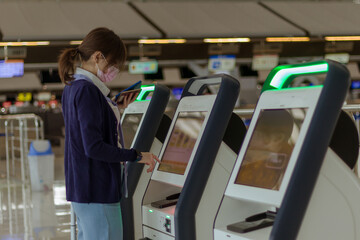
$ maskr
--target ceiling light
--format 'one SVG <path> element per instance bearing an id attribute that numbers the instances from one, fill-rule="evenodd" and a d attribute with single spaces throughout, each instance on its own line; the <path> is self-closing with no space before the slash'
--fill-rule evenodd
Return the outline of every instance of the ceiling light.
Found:
<path id="1" fill-rule="evenodd" d="M 245 42 L 250 42 L 250 38 L 204 38 L 203 42 L 204 41 L 206 43 L 228 43 Z"/>
<path id="2" fill-rule="evenodd" d="M 310 38 L 308 37 L 267 37 L 266 40 L 268 42 L 306 42 L 310 41 Z"/>
<path id="3" fill-rule="evenodd" d="M 33 41 L 31 42 L 0 42 L 0 46 L 43 46 L 48 45 L 51 43 L 48 41 Z"/>
<path id="4" fill-rule="evenodd" d="M 360 41 L 360 36 L 326 36 L 325 39 L 327 41 Z"/>
<path id="5" fill-rule="evenodd" d="M 182 44 L 186 42 L 186 39 L 139 39 L 138 42 L 140 44 Z"/>
<path id="6" fill-rule="evenodd" d="M 70 45 L 79 45 L 83 42 L 81 40 L 78 40 L 74 41 L 70 41 Z"/>

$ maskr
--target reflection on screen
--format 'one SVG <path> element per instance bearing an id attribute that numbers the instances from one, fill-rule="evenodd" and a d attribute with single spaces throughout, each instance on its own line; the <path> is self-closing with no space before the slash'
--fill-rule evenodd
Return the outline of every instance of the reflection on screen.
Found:
<path id="1" fill-rule="evenodd" d="M 306 114 L 306 108 L 299 108 L 297 109 L 286 109 L 262 110 L 259 115 L 258 119 L 238 173 L 235 182 L 237 184 L 269 189 L 275 190 L 279 190 L 284 175 L 295 144 L 298 138 L 299 133 Z"/>
<path id="2" fill-rule="evenodd" d="M 131 148 L 132 143 L 140 123 L 143 114 L 141 113 L 139 114 L 126 114 L 122 123 L 123 134 L 124 138 L 124 142 L 125 146 L 123 146 L 127 149 Z"/>
<path id="3" fill-rule="evenodd" d="M 180 112 L 177 119 L 166 148 L 162 158 L 162 160 L 158 168 L 159 171 L 161 171 L 183 175 L 184 174 L 195 144 L 201 129 L 203 123 L 205 118 L 205 112 Z"/>
<path id="4" fill-rule="evenodd" d="M 145 100 L 151 100 L 154 92 L 153 91 L 151 92 L 146 96 Z"/>

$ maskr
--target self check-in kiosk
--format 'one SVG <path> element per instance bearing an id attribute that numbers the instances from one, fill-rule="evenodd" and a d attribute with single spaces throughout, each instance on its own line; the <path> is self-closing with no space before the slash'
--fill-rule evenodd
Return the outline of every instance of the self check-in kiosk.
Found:
<path id="1" fill-rule="evenodd" d="M 360 223 L 360 187 L 359 180 L 341 158 L 336 146 L 329 147 L 349 85 L 349 74 L 346 67 L 332 61 L 322 61 L 306 64 L 279 66 L 272 71 L 264 85 L 266 89 L 260 97 L 242 147 L 229 181 L 214 224 L 214 239 L 277 239 L 360 239 L 360 231 L 358 227 Z M 320 86 L 277 90 L 288 86 L 292 79 L 296 76 L 304 74 L 318 74 L 327 73 L 324 84 Z"/>
<path id="2" fill-rule="evenodd" d="M 158 155 L 162 146 L 164 140 L 164 136 L 168 129 L 171 121 L 169 117 L 164 114 L 169 98 L 170 92 L 168 88 L 162 85 L 157 84 L 155 85 L 146 85 L 141 87 L 142 90 L 139 94 L 136 101 L 130 104 L 125 110 L 121 118 L 124 140 L 125 148 L 134 148 L 142 152 L 151 152 L 155 155 Z M 147 174 L 143 164 L 127 163 L 127 173 L 128 171 L 127 181 L 128 197 L 124 196 L 121 201 L 124 235 L 124 239 L 134 239 L 134 218 L 139 208 L 134 208 L 134 201 L 141 201 L 142 197 L 136 197 L 136 189 L 142 187 L 143 181 L 147 184 L 151 174 Z"/>
<path id="3" fill-rule="evenodd" d="M 240 118 L 232 113 L 235 104 L 239 93 L 239 81 L 223 74 L 207 77 L 190 79 L 185 87 L 159 158 L 162 162 L 156 166 L 144 196 L 142 208 L 143 228 L 143 239 L 187 239 L 183 231 L 179 227 L 184 220 L 194 221 L 195 215 L 207 216 L 208 209 L 202 207 L 204 203 L 200 196 L 205 192 L 211 195 L 212 189 L 206 189 L 206 182 L 220 174 L 227 171 L 231 172 L 231 162 L 236 160 L 236 139 L 229 139 L 234 137 L 235 128 L 228 130 L 230 125 L 245 132 L 245 127 Z M 220 89 L 217 95 L 200 95 L 207 85 L 220 84 Z M 231 159 L 227 163 L 215 158 L 219 152 L 225 155 L 224 159 Z M 237 144 L 241 145 L 241 138 Z M 217 171 L 211 171 L 214 167 Z M 191 210 L 188 208 L 190 203 Z"/>

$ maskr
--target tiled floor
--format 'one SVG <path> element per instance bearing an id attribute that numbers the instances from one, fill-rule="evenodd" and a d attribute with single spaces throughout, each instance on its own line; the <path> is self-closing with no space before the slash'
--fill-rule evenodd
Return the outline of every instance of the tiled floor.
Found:
<path id="1" fill-rule="evenodd" d="M 53 240 L 70 239 L 70 203 L 66 201 L 65 195 L 63 157 L 55 157 L 55 179 L 52 191 L 39 192 L 31 191 L 31 187 L 29 183 L 24 184 L 19 180 L 21 179 L 19 170 L 8 181 L 6 175 L 6 161 L 0 159 L 0 240 L 35 239 Z M 17 169 L 20 169 L 20 165 L 16 163 Z"/>

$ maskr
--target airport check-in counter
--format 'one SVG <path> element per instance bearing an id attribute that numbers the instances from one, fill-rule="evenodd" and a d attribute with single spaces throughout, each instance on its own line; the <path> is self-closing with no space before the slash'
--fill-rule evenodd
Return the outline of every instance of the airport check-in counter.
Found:
<path id="1" fill-rule="evenodd" d="M 166 133 L 169 127 L 171 121 L 169 117 L 164 114 L 169 99 L 170 93 L 169 89 L 162 85 L 157 84 L 153 85 L 142 86 L 142 90 L 139 94 L 137 100 L 129 105 L 124 112 L 121 120 L 123 132 L 125 148 L 134 148 L 142 152 L 152 152 L 153 154 L 158 156 Z M 145 181 L 147 183 L 151 175 L 146 172 L 146 168 L 143 164 L 131 163 L 126 163 L 127 173 L 127 180 L 128 196 L 124 196 L 121 201 L 124 235 L 124 239 L 134 239 L 134 222 L 139 214 L 136 210 L 142 207 L 135 208 L 137 202 L 141 202 L 142 197 L 137 198 L 136 194 L 136 190 L 141 187 L 141 183 Z M 150 99 L 146 99 L 150 95 L 152 95 Z"/>
<path id="2" fill-rule="evenodd" d="M 270 74 L 264 85 L 266 90 L 261 95 L 227 187 L 214 224 L 214 240 L 233 239 L 238 240 L 253 239 L 360 239 L 360 187 L 359 180 L 351 169 L 358 157 L 358 137 L 351 118 L 341 111 L 349 85 L 349 74 L 345 66 L 330 60 L 311 63 L 277 67 Z M 281 89 L 288 86 L 294 77 L 304 74 L 319 74 L 328 73 L 323 85 L 314 87 Z M 346 145 L 351 145 L 350 154 Z"/>
<path id="3" fill-rule="evenodd" d="M 233 125 L 245 131 L 245 127 L 240 118 L 232 113 L 235 104 L 239 93 L 239 82 L 228 75 L 220 74 L 207 77 L 190 79 L 185 87 L 159 158 L 162 162 L 157 164 L 155 168 L 143 199 L 142 213 L 143 221 L 143 239 L 188 239 L 178 235 L 184 233 L 181 229 L 177 230 L 179 224 L 184 218 L 193 221 L 195 217 L 195 213 L 199 212 L 202 193 L 210 190 L 205 188 L 213 167 L 220 168 L 216 155 L 219 151 L 227 155 L 226 159 L 236 159 L 236 152 L 231 148 L 236 148 L 235 144 L 229 146 L 229 138 L 234 137 L 233 132 L 229 131 L 228 125 Z M 220 89 L 218 95 L 200 95 L 207 85 L 213 85 L 220 84 Z M 188 202 L 192 202 L 190 207 L 195 211 L 189 212 Z M 222 169 L 232 167 L 225 164 Z M 202 215 L 206 213 L 201 209 Z M 183 215 L 184 212 L 191 213 Z M 215 173 L 219 174 L 221 170 Z"/>

